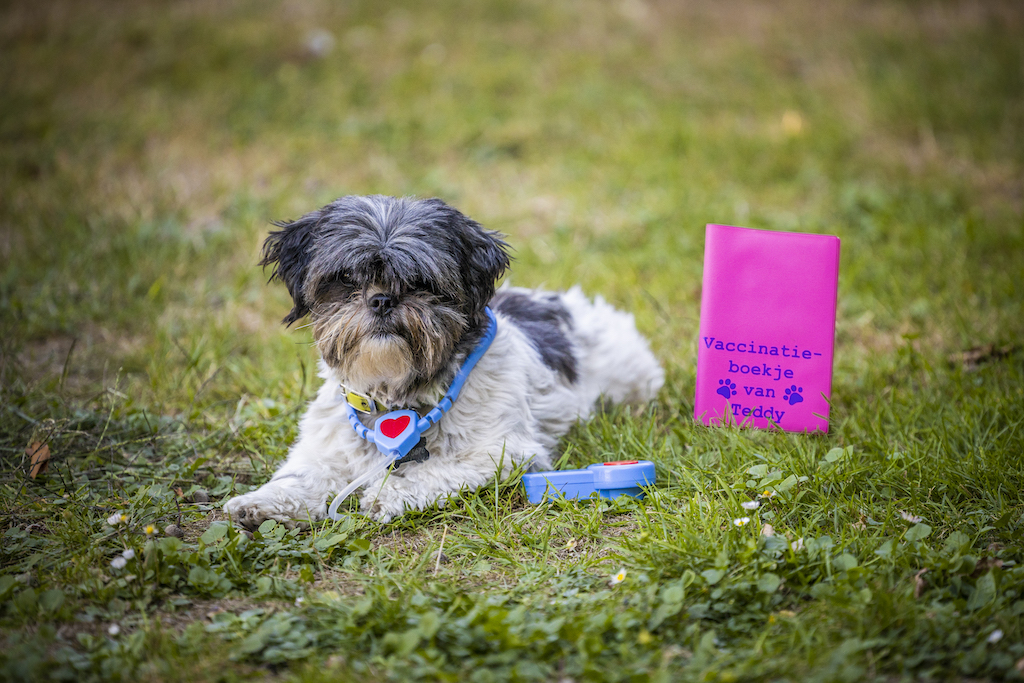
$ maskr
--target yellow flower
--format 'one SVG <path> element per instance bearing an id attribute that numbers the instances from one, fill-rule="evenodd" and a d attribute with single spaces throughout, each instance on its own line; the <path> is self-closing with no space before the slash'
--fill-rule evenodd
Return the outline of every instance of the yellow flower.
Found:
<path id="1" fill-rule="evenodd" d="M 761 498 L 771 498 L 775 496 L 777 492 L 770 490 L 766 490 L 761 494 L 758 496 Z"/>
<path id="2" fill-rule="evenodd" d="M 791 110 L 786 110 L 782 117 L 782 127 L 786 135 L 795 136 L 800 134 L 804 126 L 803 118 L 799 112 Z"/>
<path id="3" fill-rule="evenodd" d="M 155 525 L 151 524 L 150 524 L 145 527 L 145 534 L 148 536 L 152 536 L 156 533 L 156 529 Z"/>
<path id="4" fill-rule="evenodd" d="M 625 580 L 627 572 L 625 568 L 622 568 L 615 574 L 610 578 L 610 585 L 616 585 L 620 583 Z"/>
<path id="5" fill-rule="evenodd" d="M 733 524 L 738 527 L 741 527 L 745 525 L 750 522 L 750 517 L 743 517 L 739 518 L 733 519 Z"/>
<path id="6" fill-rule="evenodd" d="M 637 639 L 637 642 L 642 645 L 646 645 L 652 642 L 653 638 L 649 631 L 644 629 L 639 632 Z"/>

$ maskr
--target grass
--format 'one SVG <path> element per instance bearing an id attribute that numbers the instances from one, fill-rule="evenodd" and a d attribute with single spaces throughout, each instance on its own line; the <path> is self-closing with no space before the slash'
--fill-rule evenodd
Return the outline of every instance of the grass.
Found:
<path id="1" fill-rule="evenodd" d="M 778 680 L 1013 679 L 1024 671 L 1024 284 L 1024 14 L 1015 3 L 621 2 L 270 3 L 13 2 L 0 7 L 0 258 L 0 494 L 4 533 L 0 562 L 0 674 L 3 679 L 270 680 Z M 634 313 L 669 373 L 666 389 L 645 411 L 616 410 L 578 427 L 564 440 L 563 465 L 643 456 L 658 463 L 659 486 L 645 499 L 530 506 L 514 477 L 382 526 L 360 518 L 293 533 L 268 523 L 251 539 L 224 523 L 220 503 L 265 481 L 284 455 L 316 381 L 308 331 L 281 328 L 288 295 L 254 265 L 271 219 L 294 217 L 344 193 L 439 195 L 508 238 L 517 251 L 511 282 L 560 289 L 576 283 Z M 826 436 L 700 428 L 691 421 L 703 240 L 705 222 L 834 234 L 843 238 L 832 425 Z M 48 471 L 31 479 L 26 446 L 45 443 L 52 455 Z M 334 48 L 319 53 L 308 46 L 313 31 L 329 30 Z M 767 491 L 756 511 L 739 506 Z"/>

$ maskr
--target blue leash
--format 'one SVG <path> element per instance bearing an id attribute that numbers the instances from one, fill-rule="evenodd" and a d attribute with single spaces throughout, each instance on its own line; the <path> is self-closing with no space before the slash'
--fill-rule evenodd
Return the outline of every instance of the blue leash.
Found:
<path id="1" fill-rule="evenodd" d="M 402 459 L 415 447 L 424 432 L 439 421 L 444 414 L 449 411 L 458 397 L 465 382 L 477 363 L 489 348 L 496 335 L 498 322 L 490 308 L 486 306 L 485 311 L 490 321 L 486 333 L 464 362 L 441 401 L 421 419 L 416 411 L 406 409 L 391 411 L 378 418 L 372 430 L 362 424 L 354 407 L 346 401 L 345 408 L 348 420 L 359 437 L 375 444 L 380 452 L 386 456 L 395 459 Z"/>
<path id="2" fill-rule="evenodd" d="M 336 521 L 343 517 L 338 512 L 339 505 L 356 489 L 371 480 L 395 461 L 404 457 L 417 445 L 423 432 L 440 420 L 457 399 L 466 380 L 477 363 L 489 348 L 497 333 L 497 320 L 488 306 L 485 311 L 490 321 L 488 329 L 484 336 L 463 363 L 442 400 L 421 419 L 415 411 L 409 410 L 391 411 L 377 419 L 373 430 L 366 428 L 360 421 L 354 407 L 349 402 L 345 403 L 346 416 L 358 436 L 374 444 L 385 457 L 375 465 L 354 480 L 336 496 L 329 507 L 328 516 Z"/>

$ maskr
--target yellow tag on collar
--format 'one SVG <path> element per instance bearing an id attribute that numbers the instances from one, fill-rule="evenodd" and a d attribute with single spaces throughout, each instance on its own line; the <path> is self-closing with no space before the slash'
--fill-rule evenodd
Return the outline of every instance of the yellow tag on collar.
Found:
<path id="1" fill-rule="evenodd" d="M 358 411 L 364 413 L 371 413 L 386 409 L 384 406 L 370 398 L 350 391 L 346 395 L 346 399 L 349 404 Z"/>

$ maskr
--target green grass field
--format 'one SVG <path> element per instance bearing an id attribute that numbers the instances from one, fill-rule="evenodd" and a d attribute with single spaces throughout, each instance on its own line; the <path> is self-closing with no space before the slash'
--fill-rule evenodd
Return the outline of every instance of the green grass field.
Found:
<path id="1" fill-rule="evenodd" d="M 9 0 L 0 4 L 0 363 L 0 679 L 12 680 L 558 681 L 1020 679 L 1024 674 L 1024 10 L 1018 2 L 615 1 L 367 2 Z M 268 522 L 252 539 L 228 527 L 220 508 L 225 498 L 263 483 L 284 456 L 317 380 L 309 330 L 283 329 L 289 296 L 255 265 L 271 220 L 293 218 L 342 194 L 437 195 L 509 238 L 516 258 L 508 280 L 520 286 L 582 287 L 632 311 L 668 371 L 667 387 L 648 409 L 612 411 L 574 429 L 564 441 L 562 466 L 642 456 L 658 463 L 659 484 L 647 499 L 529 505 L 514 477 L 382 526 L 362 518 L 292 532 Z M 832 430 L 826 436 L 700 428 L 692 418 L 704 227 L 709 222 L 840 235 L 842 242 Z M 29 444 L 44 444 L 51 455 L 47 471 L 31 478 Z M 739 504 L 766 491 L 759 509 L 747 513 Z"/>

